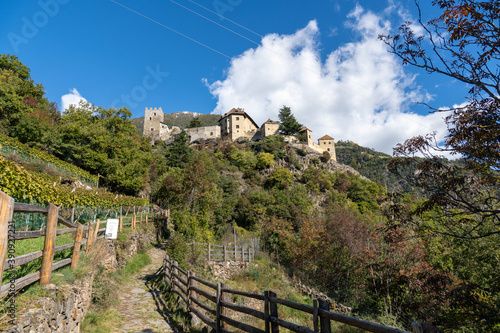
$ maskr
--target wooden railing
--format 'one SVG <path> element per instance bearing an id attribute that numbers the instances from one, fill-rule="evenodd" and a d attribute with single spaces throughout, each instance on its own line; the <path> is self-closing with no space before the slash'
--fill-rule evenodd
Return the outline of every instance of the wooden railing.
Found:
<path id="1" fill-rule="evenodd" d="M 253 262 L 256 250 L 254 247 L 243 247 L 233 246 L 219 245 L 208 243 L 190 243 L 196 250 L 200 251 L 201 256 L 201 260 L 214 261 L 216 262 L 227 261 Z"/>
<path id="2" fill-rule="evenodd" d="M 86 252 L 90 250 L 95 241 L 104 237 L 103 233 L 107 229 L 100 226 L 107 223 L 98 219 L 95 223 L 91 221 L 86 227 L 79 223 L 76 224 L 59 215 L 59 207 L 49 203 L 48 207 L 34 205 L 15 202 L 13 198 L 0 191 L 0 299 L 12 293 L 16 292 L 22 288 L 39 280 L 41 285 L 49 284 L 52 271 L 68 265 L 73 268 L 77 267 L 81 246 L 86 244 Z M 45 230 L 27 231 L 15 231 L 13 217 L 14 212 L 37 213 L 42 213 L 47 215 Z M 2 286 L 2 281 L 4 272 L 33 261 L 41 257 L 42 259 L 41 270 L 16 279 Z M 45 237 L 43 250 L 30 253 L 15 257 L 15 241 L 40 237 Z M 119 216 L 119 232 L 122 232 L 124 226 L 130 225 L 133 230 L 136 226 L 138 215 L 134 214 L 130 217 Z M 55 247 L 56 236 L 67 233 L 76 233 L 74 242 Z M 54 254 L 61 252 L 73 248 L 72 257 L 54 262 Z M 143 213 L 139 214 L 139 223 L 143 222 Z M 123 219 L 131 218 L 131 223 L 123 223 Z M 58 222 L 67 228 L 57 229 Z M 148 218 L 146 214 L 144 222 L 148 223 Z"/>
<path id="3" fill-rule="evenodd" d="M 163 278 L 172 292 L 178 295 L 185 303 L 187 312 L 195 315 L 208 326 L 214 329 L 216 333 L 230 333 L 229 326 L 250 333 L 278 333 L 280 327 L 299 333 L 331 333 L 331 321 L 337 322 L 362 329 L 369 332 L 386 333 L 404 333 L 404 331 L 329 311 L 329 303 L 318 299 L 313 301 L 313 306 L 293 302 L 279 298 L 273 291 L 265 291 L 263 295 L 230 289 L 223 283 L 215 284 L 196 277 L 195 273 L 181 269 L 176 261 L 171 261 L 167 254 L 164 260 L 163 273 Z M 303 312 L 310 314 L 313 328 L 298 325 L 279 318 L 278 304 Z M 260 301 L 260 310 L 247 307 L 230 302 L 229 298 L 231 294 L 245 297 Z M 234 313 L 240 313 L 254 317 L 263 329 L 242 322 L 233 318 L 229 315 L 230 311 Z"/>

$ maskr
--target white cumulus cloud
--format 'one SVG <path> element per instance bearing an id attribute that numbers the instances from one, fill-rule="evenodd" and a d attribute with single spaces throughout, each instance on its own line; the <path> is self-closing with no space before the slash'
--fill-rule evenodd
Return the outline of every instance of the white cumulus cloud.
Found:
<path id="1" fill-rule="evenodd" d="M 77 90 L 76 88 L 72 88 L 74 89 L 70 89 L 70 93 L 68 94 L 63 95 L 61 98 L 62 103 L 63 111 L 69 108 L 72 104 L 77 106 L 82 99 L 85 103 L 86 102 L 88 101 L 83 97 L 81 95 Z"/>
<path id="2" fill-rule="evenodd" d="M 358 6 L 349 14 L 346 26 L 356 32 L 357 40 L 343 45 L 329 53 L 325 61 L 321 61 L 319 40 L 320 32 L 316 21 L 312 21 L 304 28 L 291 35 L 270 34 L 264 37 L 260 46 L 246 51 L 233 59 L 224 79 L 210 83 L 205 81 L 211 93 L 218 101 L 213 113 L 222 114 L 235 107 L 243 107 L 259 125 L 269 118 L 277 120 L 280 107 L 285 105 L 290 107 L 297 120 L 312 130 L 315 139 L 327 134 L 338 140 L 347 140 L 391 154 L 394 146 L 411 137 L 437 131 L 437 139 L 442 140 L 447 130 L 441 114 L 420 115 L 409 111 L 409 105 L 414 101 L 429 101 L 429 96 L 416 85 L 413 77 L 404 72 L 399 60 L 387 51 L 386 46 L 378 38 L 379 34 L 389 33 L 390 22 Z"/>

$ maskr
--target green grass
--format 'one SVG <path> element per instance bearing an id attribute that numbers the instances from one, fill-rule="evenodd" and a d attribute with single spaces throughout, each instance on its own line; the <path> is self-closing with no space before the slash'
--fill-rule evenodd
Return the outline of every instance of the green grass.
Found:
<path id="1" fill-rule="evenodd" d="M 144 252 L 145 253 L 140 253 L 135 255 L 127 261 L 126 265 L 120 270 L 120 275 L 130 276 L 131 275 L 135 273 L 152 262 L 151 259 L 148 254 Z"/>
<path id="2" fill-rule="evenodd" d="M 18 279 L 27 275 L 35 272 L 41 268 L 42 257 L 15 268 L 5 271 L 3 276 L 2 285 L 6 284 L 13 278 Z M 40 237 L 38 238 L 21 240 L 15 241 L 15 257 L 43 250 L 45 237 Z M 74 242 L 73 238 L 73 234 L 65 234 L 56 237 L 55 246 L 63 245 Z M 71 248 L 54 254 L 54 262 L 70 257 L 72 254 L 73 249 Z"/>

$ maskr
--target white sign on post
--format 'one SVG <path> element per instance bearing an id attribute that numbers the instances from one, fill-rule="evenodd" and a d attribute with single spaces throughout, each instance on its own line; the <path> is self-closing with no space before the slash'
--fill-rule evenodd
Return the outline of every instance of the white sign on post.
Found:
<path id="1" fill-rule="evenodd" d="M 119 219 L 107 219 L 107 223 L 106 227 L 105 236 L 106 239 L 116 239 L 117 237 L 118 228 L 119 224 Z"/>

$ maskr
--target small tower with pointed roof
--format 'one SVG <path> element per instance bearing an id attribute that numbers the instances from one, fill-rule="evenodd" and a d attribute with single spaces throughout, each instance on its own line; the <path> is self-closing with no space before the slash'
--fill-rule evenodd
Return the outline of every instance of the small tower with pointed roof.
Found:
<path id="1" fill-rule="evenodd" d="M 306 127 L 304 126 L 299 132 L 300 135 L 304 135 L 306 139 L 307 145 L 310 147 L 314 146 L 312 136 L 312 131 Z"/>
<path id="2" fill-rule="evenodd" d="M 273 135 L 278 135 L 279 133 L 279 122 L 268 119 L 261 127 L 262 138 Z"/>
<path id="3" fill-rule="evenodd" d="M 320 148 L 324 150 L 329 152 L 332 159 L 336 160 L 336 156 L 334 140 L 333 138 L 327 135 L 325 135 L 318 139 L 318 144 Z"/>

